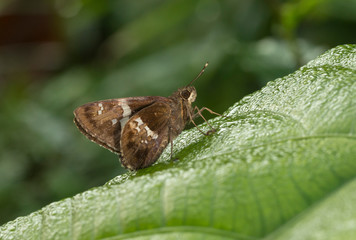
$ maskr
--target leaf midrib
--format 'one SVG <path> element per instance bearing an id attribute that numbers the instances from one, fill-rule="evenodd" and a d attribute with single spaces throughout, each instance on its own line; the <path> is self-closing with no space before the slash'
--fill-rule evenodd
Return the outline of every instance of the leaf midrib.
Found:
<path id="1" fill-rule="evenodd" d="M 147 230 L 139 230 L 134 232 L 126 233 L 110 237 L 100 239 L 105 240 L 112 240 L 127 239 L 137 237 L 170 233 L 184 232 L 185 233 L 196 233 L 208 235 L 213 235 L 226 238 L 244 240 L 255 240 L 261 238 L 247 236 L 231 231 L 219 229 L 213 227 L 191 226 L 187 225 L 183 226 L 179 226 L 161 227 Z"/>

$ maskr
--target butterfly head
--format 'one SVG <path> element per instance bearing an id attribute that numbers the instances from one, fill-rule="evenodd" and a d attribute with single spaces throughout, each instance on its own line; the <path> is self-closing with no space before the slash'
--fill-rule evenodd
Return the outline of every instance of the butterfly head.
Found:
<path id="1" fill-rule="evenodd" d="M 197 94 L 196 90 L 194 86 L 189 86 L 185 87 L 181 89 L 179 89 L 179 94 L 181 98 L 189 103 L 191 103 L 195 101 Z"/>
<path id="2" fill-rule="evenodd" d="M 195 87 L 191 85 L 196 81 L 194 80 L 196 80 L 204 73 L 205 69 L 208 65 L 208 62 L 206 62 L 206 63 L 200 72 L 197 76 L 197 77 L 192 80 L 187 86 L 178 90 L 179 96 L 182 99 L 186 101 L 187 101 L 188 104 L 190 104 L 195 101 L 196 97 L 197 97 L 197 93 Z"/>

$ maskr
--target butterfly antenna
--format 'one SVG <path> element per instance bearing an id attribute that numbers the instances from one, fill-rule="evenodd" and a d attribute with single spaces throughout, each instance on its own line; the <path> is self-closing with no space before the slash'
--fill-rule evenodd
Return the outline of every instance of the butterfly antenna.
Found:
<path id="1" fill-rule="evenodd" d="M 207 66 L 208 66 L 208 62 L 206 62 L 204 66 L 200 72 L 187 86 L 187 87 L 193 84 L 193 82 L 199 78 L 204 72 Z"/>

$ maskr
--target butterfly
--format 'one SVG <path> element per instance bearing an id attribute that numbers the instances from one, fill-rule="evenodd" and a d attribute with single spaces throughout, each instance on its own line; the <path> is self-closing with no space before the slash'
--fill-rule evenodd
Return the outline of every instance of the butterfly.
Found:
<path id="1" fill-rule="evenodd" d="M 171 158 L 173 154 L 173 141 L 184 129 L 187 124 L 191 122 L 195 125 L 202 134 L 208 135 L 216 130 L 206 121 L 201 113 L 204 109 L 213 114 L 220 115 L 205 107 L 199 109 L 196 105 L 193 109 L 192 104 L 196 98 L 197 94 L 196 90 L 192 83 L 202 75 L 208 64 L 207 62 L 196 78 L 193 79 L 187 86 L 180 88 L 168 97 L 155 96 L 135 97 L 131 97 L 105 100 L 88 103 L 79 107 L 74 110 L 74 122 L 80 131 L 90 140 L 106 148 L 120 156 L 121 164 L 126 168 L 133 170 L 145 168 L 153 164 L 159 157 L 168 144 L 171 143 Z M 201 116 L 211 128 L 209 132 L 204 132 L 194 123 L 194 117 Z"/>

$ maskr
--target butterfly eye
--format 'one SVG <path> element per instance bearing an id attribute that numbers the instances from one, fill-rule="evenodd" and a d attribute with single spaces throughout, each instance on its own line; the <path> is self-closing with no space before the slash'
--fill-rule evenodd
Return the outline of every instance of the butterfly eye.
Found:
<path id="1" fill-rule="evenodd" d="M 181 95 L 184 99 L 188 99 L 190 97 L 191 93 L 191 92 L 187 90 L 183 90 L 181 93 Z"/>

